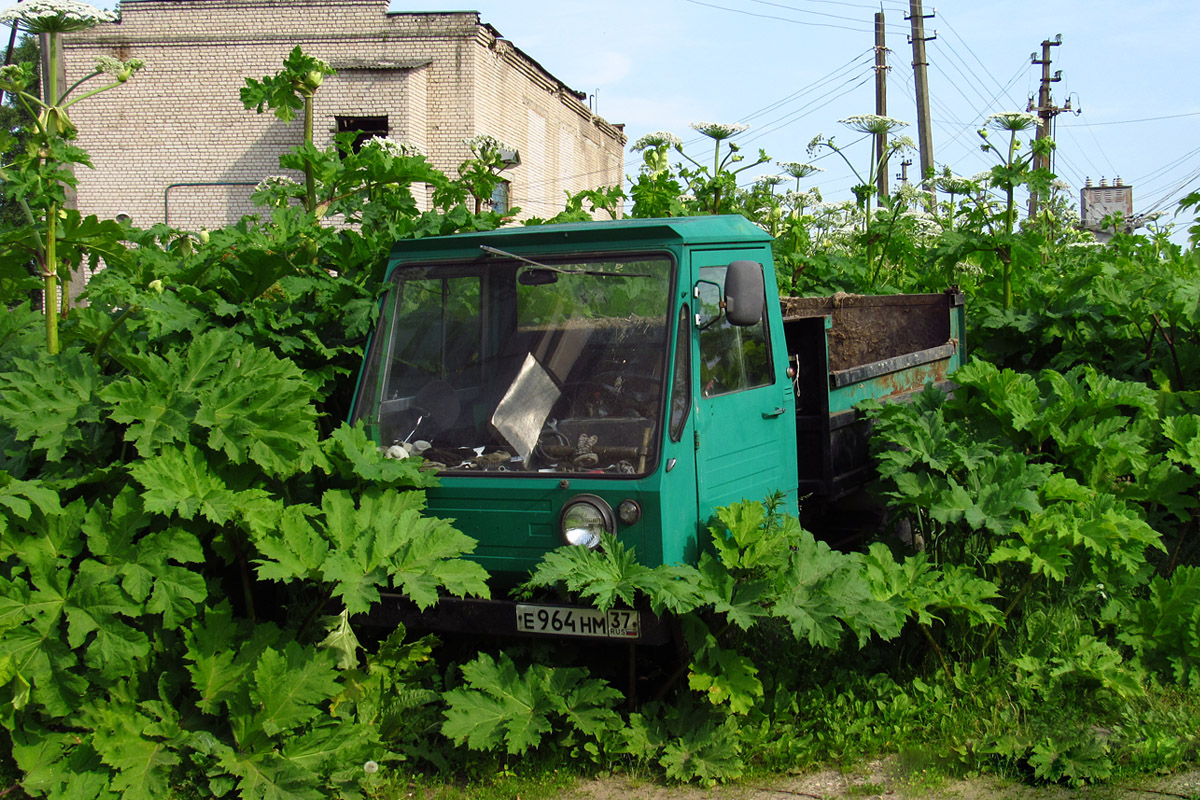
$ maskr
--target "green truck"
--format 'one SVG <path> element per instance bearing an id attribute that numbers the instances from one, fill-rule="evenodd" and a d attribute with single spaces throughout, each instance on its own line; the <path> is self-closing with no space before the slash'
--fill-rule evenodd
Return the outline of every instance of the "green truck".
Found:
<path id="1" fill-rule="evenodd" d="M 440 486 L 428 490 L 428 509 L 479 541 L 474 558 L 500 580 L 518 581 L 550 550 L 565 545 L 597 547 L 604 533 L 614 534 L 647 565 L 696 561 L 715 508 L 781 493 L 786 511 L 796 513 L 801 497 L 827 502 L 858 488 L 870 475 L 866 444 L 869 427 L 853 407 L 864 399 L 894 400 L 946 379 L 964 358 L 963 296 L 958 292 L 880 297 L 778 298 L 769 235 L 738 215 L 518 227 L 400 242 L 392 252 L 380 320 L 368 347 L 352 414 L 391 457 L 421 456 L 440 473 Z M 649 614 L 592 611 L 564 606 L 469 600 L 438 604 L 441 627 L 653 640 Z"/>

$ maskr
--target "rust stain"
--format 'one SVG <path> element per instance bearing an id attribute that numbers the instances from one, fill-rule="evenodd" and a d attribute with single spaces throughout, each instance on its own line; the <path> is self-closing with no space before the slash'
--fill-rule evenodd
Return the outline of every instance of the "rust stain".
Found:
<path id="1" fill-rule="evenodd" d="M 928 369 L 915 370 L 905 370 L 878 377 L 872 381 L 882 389 L 882 393 L 874 395 L 881 400 L 892 398 L 909 393 L 921 391 L 928 382 L 940 383 L 948 378 L 950 361 L 946 360 L 927 365 Z"/>

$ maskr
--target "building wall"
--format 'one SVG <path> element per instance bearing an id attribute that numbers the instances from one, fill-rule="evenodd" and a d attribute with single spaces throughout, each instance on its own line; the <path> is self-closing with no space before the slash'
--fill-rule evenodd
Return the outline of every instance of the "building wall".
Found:
<path id="1" fill-rule="evenodd" d="M 269 175 L 282 174 L 277 157 L 302 140 L 302 119 L 284 124 L 269 111 L 259 114 L 243 109 L 238 92 L 246 80 L 276 73 L 295 45 L 338 69 L 316 94 L 314 136 L 317 146 L 331 145 L 336 116 L 387 116 L 390 135 L 417 145 L 437 167 L 451 175 L 469 153 L 462 140 L 487 133 L 520 150 L 522 165 L 504 173 L 512 182 L 512 203 L 525 207 L 525 215 L 548 216 L 563 208 L 563 189 L 576 190 L 621 182 L 625 138 L 622 130 L 592 115 L 576 95 L 471 12 L 387 13 L 388 0 L 123 0 L 121 21 L 65 38 L 67 84 L 88 73 L 97 55 L 144 59 L 148 65 L 124 86 L 74 107 L 71 113 L 96 170 L 80 170 L 77 206 L 103 218 L 127 213 L 140 228 L 165 221 L 184 230 L 224 225 L 254 210 L 248 198 L 254 184 Z"/>

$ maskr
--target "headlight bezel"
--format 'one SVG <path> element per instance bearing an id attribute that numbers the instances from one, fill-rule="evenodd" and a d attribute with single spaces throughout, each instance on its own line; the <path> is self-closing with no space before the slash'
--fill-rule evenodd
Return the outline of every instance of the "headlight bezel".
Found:
<path id="1" fill-rule="evenodd" d="M 616 534 L 616 517 L 610 505 L 602 498 L 593 494 L 580 494 L 571 498 L 560 510 L 558 522 L 560 538 L 566 545 L 586 547 L 595 550 L 601 544 L 601 533 Z M 568 516 L 574 512 L 588 513 L 589 510 L 596 513 L 591 525 L 580 522 L 573 522 L 568 528 Z M 597 523 L 601 531 L 594 531 Z M 572 532 L 576 532 L 575 540 L 572 540 Z"/>

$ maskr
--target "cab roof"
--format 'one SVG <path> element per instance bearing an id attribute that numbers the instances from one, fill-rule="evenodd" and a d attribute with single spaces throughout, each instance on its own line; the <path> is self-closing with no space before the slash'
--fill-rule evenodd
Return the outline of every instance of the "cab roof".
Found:
<path id="1" fill-rule="evenodd" d="M 472 260 L 489 256 L 479 248 L 484 245 L 516 253 L 555 253 L 577 251 L 613 251 L 694 245 L 769 243 L 772 237 L 740 215 L 710 216 L 645 219 L 630 219 L 530 226 L 514 226 L 494 230 L 399 241 L 393 246 L 390 263 L 432 260 Z"/>

